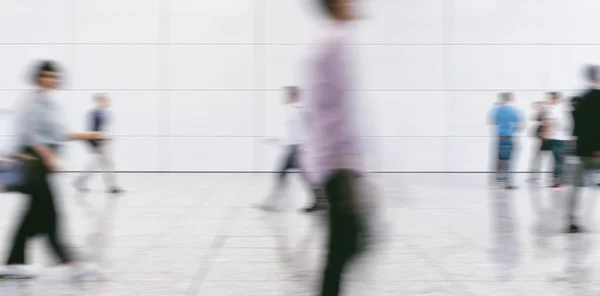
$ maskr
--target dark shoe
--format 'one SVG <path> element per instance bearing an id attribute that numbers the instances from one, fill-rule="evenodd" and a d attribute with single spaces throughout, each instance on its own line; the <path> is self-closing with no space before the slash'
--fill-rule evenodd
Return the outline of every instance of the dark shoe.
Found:
<path id="1" fill-rule="evenodd" d="M 124 190 L 120 188 L 111 188 L 113 189 L 109 190 L 109 193 L 114 194 L 120 194 L 124 193 Z"/>
<path id="2" fill-rule="evenodd" d="M 567 230 L 565 231 L 568 233 L 574 234 L 575 233 L 581 233 L 582 231 L 582 229 L 578 226 L 574 224 L 571 224 Z"/>
<path id="3" fill-rule="evenodd" d="M 254 207 L 260 210 L 270 212 L 274 212 L 278 211 L 278 208 L 274 205 L 270 203 L 266 202 L 258 204 L 257 203 Z"/>
<path id="4" fill-rule="evenodd" d="M 562 187 L 562 185 L 560 184 L 554 184 L 551 186 L 549 187 L 552 188 L 557 189 Z"/>
<path id="5" fill-rule="evenodd" d="M 325 203 L 321 202 L 315 202 L 310 206 L 301 210 L 303 211 L 301 212 L 310 213 L 325 210 L 326 208 L 326 207 Z"/>
<path id="6" fill-rule="evenodd" d="M 507 190 L 515 190 L 519 188 L 513 185 L 508 185 L 504 188 Z"/>

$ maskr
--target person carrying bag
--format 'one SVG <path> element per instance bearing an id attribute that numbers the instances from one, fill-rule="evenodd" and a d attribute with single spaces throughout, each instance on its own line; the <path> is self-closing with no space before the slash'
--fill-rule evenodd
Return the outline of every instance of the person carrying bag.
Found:
<path id="1" fill-rule="evenodd" d="M 71 140 L 87 140 L 102 139 L 102 134 L 97 132 L 77 133 L 70 133 L 63 124 L 63 117 L 60 111 L 60 107 L 55 100 L 53 90 L 57 89 L 60 81 L 59 70 L 55 62 L 42 60 L 36 68 L 32 78 L 36 87 L 23 103 L 22 109 L 16 121 L 18 130 L 16 151 L 14 156 L 3 162 L 5 169 L 2 174 L 2 181 L 5 188 L 23 193 L 28 197 L 28 202 L 24 211 L 16 225 L 15 231 L 9 244 L 10 248 L 5 267 L 0 267 L 0 279 L 27 279 L 36 277 L 23 267 L 27 262 L 27 244 L 33 236 L 41 236 L 45 238 L 58 261 L 69 266 L 71 279 L 79 279 L 91 274 L 91 270 L 82 266 L 74 257 L 66 246 L 62 233 L 61 216 L 60 208 L 56 207 L 56 197 L 51 183 L 53 175 L 62 171 L 58 156 L 62 143 Z"/>

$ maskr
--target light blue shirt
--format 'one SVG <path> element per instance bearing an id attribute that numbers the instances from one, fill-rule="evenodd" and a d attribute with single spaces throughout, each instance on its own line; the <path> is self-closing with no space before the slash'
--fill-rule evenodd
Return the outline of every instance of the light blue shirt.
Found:
<path id="1" fill-rule="evenodd" d="M 68 132 L 63 122 L 63 116 L 60 110 L 60 106 L 53 100 L 48 92 L 37 90 L 27 97 L 17 117 L 16 127 L 18 132 L 17 149 L 41 145 L 56 146 L 68 140 Z"/>
<path id="2" fill-rule="evenodd" d="M 512 105 L 508 104 L 504 104 L 497 107 L 494 111 L 493 117 L 495 121 L 497 126 L 498 136 L 504 137 L 513 136 L 518 130 L 518 124 L 521 120 L 521 115 L 519 111 Z"/>

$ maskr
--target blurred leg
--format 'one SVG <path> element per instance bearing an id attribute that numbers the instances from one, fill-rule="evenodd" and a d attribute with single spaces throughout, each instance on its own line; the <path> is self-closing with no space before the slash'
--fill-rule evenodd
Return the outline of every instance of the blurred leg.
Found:
<path id="1" fill-rule="evenodd" d="M 112 152 L 111 148 L 112 148 L 110 141 L 103 141 L 99 147 L 100 151 L 99 155 L 100 163 L 102 167 L 104 180 L 105 181 L 105 185 L 109 190 L 113 190 L 117 188 L 114 164 L 112 156 Z"/>
<path id="2" fill-rule="evenodd" d="M 583 187 L 585 182 L 585 177 L 587 170 L 587 164 L 590 159 L 582 157 L 580 162 L 576 166 L 575 170 L 574 175 L 573 185 L 570 192 L 569 197 L 567 210 L 568 220 L 571 225 L 576 225 L 576 213 L 580 191 L 581 187 Z"/>
<path id="3" fill-rule="evenodd" d="M 503 169 L 505 165 L 501 158 L 502 156 L 502 142 L 501 144 L 502 139 L 499 138 L 497 144 L 496 143 L 497 149 L 495 157 L 495 164 L 496 166 L 495 171 L 496 169 L 495 174 L 496 182 L 502 182 L 504 179 L 503 173 L 504 169 Z"/>
<path id="4" fill-rule="evenodd" d="M 562 178 L 564 163 L 564 152 L 565 148 L 564 141 L 551 140 L 549 145 L 550 145 L 554 160 L 554 170 L 553 177 L 554 175 L 553 184 L 562 184 Z"/>
<path id="5" fill-rule="evenodd" d="M 344 272 L 350 260 L 353 259 L 359 248 L 359 236 L 361 233 L 361 225 L 357 208 L 356 207 L 356 190 L 354 189 L 356 177 L 352 172 L 346 171 L 337 171 L 326 184 L 327 196 L 330 202 L 329 219 L 329 234 L 327 258 L 323 274 L 321 296 L 335 296 L 340 295 L 342 281 Z"/>
<path id="6" fill-rule="evenodd" d="M 315 184 L 311 179 L 308 172 L 303 163 L 301 156 L 300 148 L 298 146 L 297 152 L 294 159 L 295 167 L 298 168 L 300 174 L 305 183 L 310 189 L 313 196 L 313 201 L 305 208 L 301 210 L 304 212 L 313 212 L 321 210 L 325 208 L 325 204 L 326 200 L 325 191 Z"/>
<path id="7" fill-rule="evenodd" d="M 284 189 L 286 182 L 287 176 L 290 169 L 294 168 L 295 164 L 295 159 L 297 150 L 296 146 L 288 146 L 286 154 L 282 162 L 281 168 L 279 170 L 278 176 L 276 182 L 275 192 L 279 192 Z"/>
<path id="8" fill-rule="evenodd" d="M 7 265 L 24 265 L 26 262 L 26 245 L 28 238 L 35 234 L 35 217 L 37 213 L 37 206 L 33 200 L 30 200 L 30 203 L 21 220 L 16 229 L 15 233 L 13 237 L 12 245 L 7 261 L 6 260 Z"/>
<path id="9" fill-rule="evenodd" d="M 539 179 L 539 172 L 541 153 L 541 149 L 542 143 L 541 145 L 541 140 L 537 139 L 535 144 L 534 142 L 534 150 L 532 155 L 531 170 L 531 180 L 535 180 Z"/>
<path id="10" fill-rule="evenodd" d="M 499 138 L 498 152 L 499 166 L 498 173 L 501 177 L 500 181 L 504 181 L 508 186 L 512 185 L 511 174 L 511 163 L 513 148 L 513 143 L 511 138 Z"/>
<path id="11" fill-rule="evenodd" d="M 62 239 L 60 226 L 59 223 L 60 216 L 56 209 L 54 196 L 46 176 L 36 182 L 35 188 L 32 192 L 39 201 L 41 207 L 38 218 L 36 216 L 37 223 L 40 223 L 39 228 L 42 229 L 47 238 L 51 248 L 54 252 L 60 263 L 65 264 L 69 263 L 72 261 Z"/>
<path id="12" fill-rule="evenodd" d="M 83 171 L 76 179 L 74 185 L 78 188 L 76 189 L 84 190 L 87 188 L 87 184 L 86 186 L 87 181 L 91 175 L 96 169 L 97 168 L 100 161 L 100 155 L 96 148 L 93 150 L 95 151 L 90 154 L 90 158 L 85 166 L 84 165 Z"/>

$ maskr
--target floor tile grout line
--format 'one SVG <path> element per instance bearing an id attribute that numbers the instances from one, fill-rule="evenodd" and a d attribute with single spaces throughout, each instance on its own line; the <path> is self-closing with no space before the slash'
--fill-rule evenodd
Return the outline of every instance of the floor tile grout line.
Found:
<path id="1" fill-rule="evenodd" d="M 209 251 L 207 253 L 196 272 L 193 280 L 187 290 L 186 295 L 193 296 L 197 294 L 216 261 L 218 255 L 225 245 L 226 241 L 229 237 L 228 233 L 235 223 L 237 217 L 243 208 L 230 206 L 229 204 L 230 213 L 229 217 L 225 219 L 220 231 L 217 233 L 222 233 L 215 237 Z M 239 190 L 246 188 L 249 184 L 254 183 L 252 179 L 244 183 L 245 186 L 239 186 Z"/>
<path id="2" fill-rule="evenodd" d="M 174 220 L 170 227 L 168 227 L 162 232 L 150 241 L 145 247 L 139 248 L 139 250 L 132 255 L 132 257 L 137 256 L 143 256 L 145 253 L 146 255 L 150 252 L 163 240 L 166 234 L 167 234 L 176 226 L 187 217 L 185 215 L 181 215 L 180 214 L 179 219 Z M 155 203 L 160 203 L 161 201 L 159 198 L 154 200 Z M 135 267 L 135 265 L 133 264 L 128 266 L 131 268 Z M 123 273 L 126 273 L 126 270 L 124 270 Z"/>
<path id="3" fill-rule="evenodd" d="M 227 235 L 218 235 L 214 237 L 214 238 L 209 248 L 209 250 L 204 257 L 194 276 L 195 281 L 191 283 L 188 289 L 188 294 L 193 296 L 197 293 L 204 281 L 206 277 L 212 268 L 212 266 L 216 261 L 216 259 L 225 244 L 226 240 L 230 237 Z M 225 229 L 228 229 L 235 222 L 235 217 L 240 210 L 237 208 L 231 208 L 230 217 L 225 220 L 230 223 L 223 223 L 222 230 L 218 232 L 221 232 Z"/>

